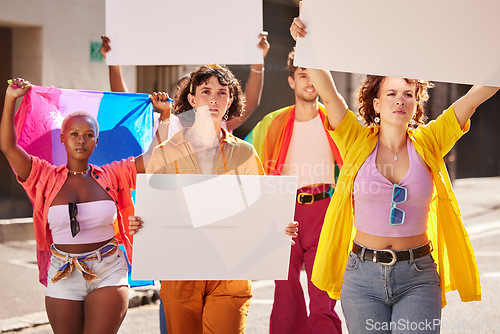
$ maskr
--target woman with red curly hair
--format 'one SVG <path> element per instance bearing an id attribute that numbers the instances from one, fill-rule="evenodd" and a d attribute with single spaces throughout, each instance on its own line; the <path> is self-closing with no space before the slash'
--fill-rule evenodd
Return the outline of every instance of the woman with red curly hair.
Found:
<path id="1" fill-rule="evenodd" d="M 423 124 L 423 105 L 428 98 L 427 89 L 433 85 L 425 81 L 371 75 L 366 78 L 358 93 L 359 115 L 366 125 L 360 125 L 337 90 L 330 73 L 320 70 L 307 70 L 314 86 L 324 102 L 330 134 L 339 148 L 344 162 L 335 192 L 325 218 L 312 275 L 312 281 L 318 288 L 328 291 L 332 298 L 341 299 L 347 326 L 351 333 L 382 333 L 419 331 L 429 333 L 440 333 L 441 307 L 446 305 L 445 292 L 457 289 L 463 301 L 481 300 L 481 291 L 478 272 L 472 247 L 462 222 L 459 209 L 444 162 L 443 157 L 469 128 L 470 118 L 478 106 L 497 92 L 498 88 L 475 86 L 434 121 Z M 296 17 L 290 28 L 293 39 L 305 36 L 305 25 Z"/>

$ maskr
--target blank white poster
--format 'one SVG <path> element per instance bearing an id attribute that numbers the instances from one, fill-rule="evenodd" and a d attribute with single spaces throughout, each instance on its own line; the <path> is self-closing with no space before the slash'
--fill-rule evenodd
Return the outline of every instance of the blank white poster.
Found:
<path id="1" fill-rule="evenodd" d="M 317 68 L 347 72 L 411 78 L 446 82 L 500 86 L 500 41 L 497 36 L 500 29 L 500 2 L 496 0 L 421 0 L 417 1 L 397 0 L 303 0 L 301 19 L 307 27 L 307 37 L 298 39 L 295 64 L 302 67 Z"/>
<path id="2" fill-rule="evenodd" d="M 263 62 L 262 50 L 257 49 L 259 41 L 258 37 L 263 28 L 262 13 L 262 0 L 247 0 L 243 1 L 227 0 L 196 0 L 176 1 L 154 0 L 106 0 L 106 35 L 110 38 L 112 50 L 107 54 L 107 65 L 166 65 L 219 63 L 224 64 L 258 64 Z"/>
<path id="3" fill-rule="evenodd" d="M 136 204 L 136 215 L 140 216 L 144 222 L 143 228 L 134 236 L 134 245 L 132 267 L 132 279 L 184 280 L 234 280 L 263 279 L 287 279 L 289 259 L 291 247 L 290 238 L 285 235 L 285 226 L 293 221 L 296 198 L 297 176 L 216 175 L 138 174 L 137 179 Z"/>

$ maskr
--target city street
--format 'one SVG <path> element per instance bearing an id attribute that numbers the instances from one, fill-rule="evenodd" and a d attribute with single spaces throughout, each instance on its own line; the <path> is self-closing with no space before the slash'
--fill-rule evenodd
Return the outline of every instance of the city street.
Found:
<path id="1" fill-rule="evenodd" d="M 473 245 L 481 278 L 482 290 L 482 302 L 461 303 L 457 292 L 451 292 L 447 294 L 448 305 L 443 309 L 441 333 L 500 333 L 500 322 L 497 305 L 500 301 L 500 292 L 497 287 L 500 283 L 500 204 L 500 176 L 495 178 L 461 179 L 455 181 L 454 188 L 461 208 L 464 221 Z M 35 258 L 35 246 L 33 241 L 0 242 L 0 263 L 1 269 L 0 284 L 2 288 L 0 300 L 0 332 L 33 333 L 51 333 L 44 311 L 44 287 L 38 283 L 38 274 Z M 272 305 L 274 285 L 272 281 L 253 281 L 254 295 L 248 319 L 246 333 L 253 334 L 268 333 L 269 317 Z M 151 304 L 130 308 L 119 334 L 146 333 L 159 333 L 158 316 L 158 304 Z M 336 308 L 343 320 L 339 302 Z"/>

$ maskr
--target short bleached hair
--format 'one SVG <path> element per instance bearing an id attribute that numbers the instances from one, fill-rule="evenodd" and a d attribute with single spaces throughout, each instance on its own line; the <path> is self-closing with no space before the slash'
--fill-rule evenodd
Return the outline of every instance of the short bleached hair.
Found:
<path id="1" fill-rule="evenodd" d="M 63 121 L 61 127 L 61 134 L 64 134 L 65 128 L 69 120 L 73 118 L 82 117 L 86 117 L 88 118 L 94 123 L 96 131 L 95 136 L 98 137 L 99 133 L 99 126 L 97 121 L 95 117 L 87 112 L 83 111 L 75 111 L 66 116 Z"/>

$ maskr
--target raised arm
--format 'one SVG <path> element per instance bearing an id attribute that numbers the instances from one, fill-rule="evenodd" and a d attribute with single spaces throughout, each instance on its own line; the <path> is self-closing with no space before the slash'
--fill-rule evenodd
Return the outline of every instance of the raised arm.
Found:
<path id="1" fill-rule="evenodd" d="M 328 71 L 315 69 L 307 69 L 309 75 L 312 83 L 322 100 L 325 106 L 325 110 L 328 116 L 330 126 L 334 129 L 338 126 L 346 114 L 348 109 L 348 107 L 345 101 L 338 91 L 331 75 Z M 302 38 L 306 36 L 306 27 L 300 19 L 299 17 L 295 17 L 290 27 L 290 32 L 295 41 L 298 38 Z"/>
<path id="2" fill-rule="evenodd" d="M 128 89 L 122 75 L 121 66 L 117 65 L 108 65 L 109 73 L 110 87 L 112 92 L 128 92 Z M 104 58 L 106 58 L 106 54 L 111 50 L 110 43 L 110 39 L 105 36 L 101 36 L 102 41 L 102 45 L 100 50 Z"/>
<path id="3" fill-rule="evenodd" d="M 494 95 L 499 89 L 498 87 L 494 87 L 482 86 L 475 85 L 462 97 L 456 101 L 453 105 L 454 111 L 457 119 L 462 129 L 467 122 L 474 113 L 477 107 Z"/>
<path id="4" fill-rule="evenodd" d="M 14 121 L 16 99 L 26 94 L 26 93 L 31 87 L 31 83 L 23 79 L 19 78 L 14 80 L 13 80 L 6 90 L 3 112 L 0 125 L 0 147 L 16 174 L 23 180 L 27 179 L 31 171 L 31 158 L 24 149 L 17 144 Z"/>
<path id="5" fill-rule="evenodd" d="M 334 129 L 336 129 L 347 113 L 348 107 L 345 101 L 338 91 L 331 75 L 328 71 L 315 69 L 307 69 L 309 76 L 314 87 L 323 101 L 330 125 Z"/>
<path id="6" fill-rule="evenodd" d="M 171 102 L 167 93 L 162 92 L 158 93 L 154 92 L 150 97 L 154 107 L 160 111 L 160 115 L 158 128 L 151 144 L 147 152 L 135 158 L 136 169 L 138 173 L 144 173 L 148 162 L 154 148 L 163 141 L 168 138 L 168 130 L 170 122 Z M 132 215 L 128 217 L 129 221 L 129 234 L 132 235 L 136 234 L 143 226 L 143 222 L 141 217 Z"/>
<path id="7" fill-rule="evenodd" d="M 139 156 L 135 160 L 136 168 L 138 173 L 145 173 L 146 167 L 150 157 L 154 148 L 162 142 L 168 139 L 168 133 L 170 121 L 171 101 L 167 93 L 163 92 L 157 93 L 156 92 L 149 96 L 153 104 L 154 108 L 160 111 L 160 115 L 158 127 L 148 151 Z"/>
<path id="8" fill-rule="evenodd" d="M 245 111 L 241 117 L 234 118 L 226 122 L 227 129 L 230 131 L 234 130 L 247 120 L 249 116 L 253 113 L 260 104 L 261 97 L 264 81 L 264 64 L 252 64 L 250 74 L 247 82 L 245 86 L 246 104 Z M 268 33 L 264 31 L 258 36 L 261 38 L 257 47 L 263 51 L 263 58 L 265 59 L 270 48 L 270 44 L 267 39 Z"/>

